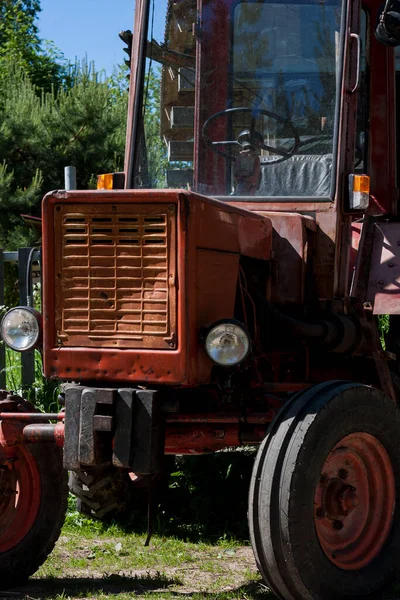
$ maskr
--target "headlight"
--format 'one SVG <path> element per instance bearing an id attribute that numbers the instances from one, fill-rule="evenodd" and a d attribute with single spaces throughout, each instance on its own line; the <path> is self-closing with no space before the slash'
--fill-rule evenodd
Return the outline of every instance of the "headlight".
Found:
<path id="1" fill-rule="evenodd" d="M 238 324 L 231 322 L 223 322 L 213 326 L 206 336 L 205 343 L 206 352 L 211 359 L 216 363 L 223 366 L 235 366 L 244 360 L 248 354 L 250 347 L 250 342 L 249 337 L 243 327 Z"/>
<path id="2" fill-rule="evenodd" d="M 30 350 L 38 344 L 41 334 L 41 316 L 39 312 L 29 307 L 16 307 L 7 312 L 3 318 L 0 330 L 1 336 L 6 344 L 12 349 L 21 352 Z"/>

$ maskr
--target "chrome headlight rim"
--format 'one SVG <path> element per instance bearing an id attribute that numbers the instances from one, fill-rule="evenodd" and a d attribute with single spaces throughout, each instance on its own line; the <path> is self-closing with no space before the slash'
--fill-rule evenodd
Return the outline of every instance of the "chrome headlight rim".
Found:
<path id="1" fill-rule="evenodd" d="M 22 306 L 18 306 L 12 308 L 5 313 L 0 324 L 0 336 L 6 345 L 6 346 L 15 351 L 21 353 L 31 351 L 41 345 L 42 339 L 42 317 L 41 313 L 32 307 Z M 33 341 L 27 346 L 22 348 L 13 343 L 9 335 L 5 329 L 7 321 L 12 313 L 18 311 L 22 311 L 28 314 L 30 321 L 33 325 L 34 333 Z"/>
<path id="2" fill-rule="evenodd" d="M 225 368 L 235 368 L 243 363 L 248 357 L 251 351 L 251 338 L 249 333 L 243 323 L 235 319 L 222 319 L 215 322 L 209 327 L 205 331 L 203 335 L 204 345 L 205 352 L 210 360 L 216 365 Z M 231 325 L 239 329 L 242 335 L 244 334 L 246 340 L 247 346 L 244 353 L 242 355 L 239 360 L 233 363 L 225 363 L 217 361 L 211 354 L 209 351 L 207 343 L 212 333 L 221 326 L 228 326 Z"/>

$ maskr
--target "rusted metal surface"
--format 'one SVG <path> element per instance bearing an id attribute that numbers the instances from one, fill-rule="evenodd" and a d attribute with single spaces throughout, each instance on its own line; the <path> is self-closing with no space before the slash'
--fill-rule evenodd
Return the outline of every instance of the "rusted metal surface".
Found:
<path id="1" fill-rule="evenodd" d="M 246 431 L 246 442 L 242 441 L 239 427 L 235 424 L 217 423 L 212 425 L 199 423 L 195 426 L 175 425 L 169 424 L 166 429 L 165 450 L 165 454 L 199 454 L 214 451 L 228 447 L 234 447 L 242 445 L 242 443 L 260 443 L 265 435 L 266 427 L 256 428 Z"/>
<path id="2" fill-rule="evenodd" d="M 305 224 L 306 217 L 296 214 L 291 214 L 262 212 L 261 214 L 270 218 L 272 223 L 273 231 L 272 241 L 276 268 L 272 283 L 271 298 L 272 302 L 279 304 L 294 303 L 301 305 L 304 301 L 305 276 L 307 261 L 307 232 Z M 309 226 L 316 230 L 316 225 L 310 220 Z"/>
<path id="3" fill-rule="evenodd" d="M 166 420 L 167 423 L 212 423 L 227 424 L 236 423 L 263 424 L 271 422 L 274 416 L 273 412 L 242 414 L 214 412 L 216 413 L 176 414 L 167 415 Z"/>
<path id="4" fill-rule="evenodd" d="M 369 173 L 371 180 L 371 194 L 375 200 L 376 212 L 398 214 L 397 201 L 396 164 L 397 157 L 396 144 L 395 110 L 396 95 L 395 90 L 395 78 L 396 74 L 394 62 L 395 57 L 394 50 L 385 46 L 378 41 L 374 35 L 370 35 L 368 40 L 369 44 L 369 62 L 370 80 L 369 91 L 370 95 L 369 110 L 369 139 L 368 146 L 370 154 L 369 163 Z M 374 0 L 366 0 L 365 5 L 371 16 L 377 14 L 379 4 Z"/>
<path id="5" fill-rule="evenodd" d="M 64 423 L 59 423 L 55 425 L 49 424 L 32 424 L 24 426 L 22 433 L 24 441 L 36 443 L 47 442 L 55 442 L 59 447 L 63 447 L 64 443 Z"/>
<path id="6" fill-rule="evenodd" d="M 65 428 L 63 423 L 57 423 L 54 428 L 54 439 L 57 446 L 62 448 L 64 446 L 65 434 Z"/>
<path id="7" fill-rule="evenodd" d="M 234 314 L 234 307 L 238 275 L 239 267 L 239 254 L 222 253 L 211 250 L 197 249 L 196 256 L 196 300 L 197 310 L 196 319 L 198 330 L 210 326 L 211 324 L 224 318 L 232 318 Z"/>
<path id="8" fill-rule="evenodd" d="M 256 216 L 239 205 L 229 205 L 215 199 L 192 193 L 188 197 L 190 208 L 190 215 L 192 215 L 197 247 L 237 253 L 246 256 L 263 260 L 269 260 L 272 248 L 272 241 L 271 237 L 272 229 L 271 222 L 268 216 L 260 214 Z"/>
<path id="9" fill-rule="evenodd" d="M 31 423 L 45 423 L 50 420 L 54 420 L 61 421 L 65 417 L 65 413 L 24 413 L 0 412 L 0 421 L 28 421 Z"/>
<path id="10" fill-rule="evenodd" d="M 187 310 L 183 303 L 182 294 L 177 295 L 175 336 L 168 339 L 168 344 L 163 340 L 164 348 L 160 350 L 156 362 L 153 350 L 141 349 L 140 353 L 132 351 L 136 344 L 133 340 L 130 349 L 86 347 L 70 349 L 64 348 L 57 343 L 57 332 L 55 326 L 56 305 L 55 273 L 51 266 L 51 262 L 44 259 L 44 313 L 47 324 L 44 334 L 44 360 L 46 375 L 51 376 L 58 376 L 65 379 L 94 379 L 116 381 L 126 381 L 130 379 L 172 382 L 183 382 L 187 377 L 186 347 L 178 344 L 178 331 L 186 328 Z M 161 191 L 154 191 L 149 198 L 149 193 L 139 192 L 116 191 L 111 193 L 105 192 L 77 192 L 66 195 L 62 194 L 47 196 L 44 202 L 44 243 L 43 247 L 44 255 L 53 256 L 58 252 L 52 233 L 55 206 L 63 204 L 76 205 L 78 211 L 81 203 L 96 206 L 101 202 L 101 211 L 113 213 L 113 207 L 125 205 L 125 211 L 135 212 L 137 205 L 147 204 L 149 213 L 155 212 L 154 205 L 171 206 L 177 211 L 178 197 L 177 192 Z M 172 274 L 179 272 L 179 284 L 185 288 L 186 269 L 185 264 L 186 232 L 180 232 L 178 260 L 178 264 Z M 172 279 L 167 283 L 175 287 L 178 283 Z M 181 218 L 178 210 L 178 230 Z M 176 252 L 176 246 L 169 251 Z"/>
<path id="11" fill-rule="evenodd" d="M 47 376 L 76 380 L 132 381 L 177 384 L 205 383 L 209 381 L 212 365 L 199 344 L 199 326 L 209 326 L 214 319 L 232 318 L 235 288 L 238 275 L 237 262 L 240 254 L 264 260 L 269 259 L 271 250 L 270 219 L 196 194 L 170 190 L 122 191 L 93 191 L 50 194 L 45 198 L 43 208 L 44 238 L 43 242 L 44 288 L 43 300 L 45 325 L 44 338 L 44 368 Z M 168 231 L 168 254 L 174 258 L 168 265 L 168 290 L 171 310 L 167 320 L 169 338 L 159 331 L 148 331 L 146 345 L 134 339 L 123 339 L 120 333 L 103 331 L 67 332 L 69 341 L 57 334 L 67 331 L 59 331 L 63 311 L 68 310 L 71 319 L 78 314 L 72 305 L 66 305 L 66 297 L 78 304 L 93 299 L 88 290 L 90 279 L 87 274 L 88 254 L 84 244 L 78 244 L 66 262 L 62 263 L 60 247 L 54 233 L 54 222 L 58 223 L 59 233 L 71 225 L 82 226 L 81 223 L 64 223 L 65 215 L 79 214 L 83 209 L 84 219 L 89 215 L 108 215 L 113 219 L 126 215 L 176 215 L 176 238 Z M 110 278 L 115 293 L 133 288 L 134 274 L 130 272 L 124 284 L 114 275 Z M 199 295 L 198 269 L 203 268 L 202 289 L 214 290 L 208 297 Z M 113 243 L 95 246 L 106 252 L 118 246 L 113 242 L 121 237 L 113 233 L 110 239 Z M 93 224 L 85 221 L 83 231 L 77 233 L 86 241 Z M 66 267 L 74 272 L 74 291 L 70 292 Z M 104 272 L 92 277 L 98 284 L 89 288 L 104 286 Z M 129 261 L 135 256 L 135 246 L 126 246 L 124 250 Z M 218 273 L 207 272 L 210 255 L 212 265 L 220 265 Z M 114 296 L 105 298 L 97 297 L 92 300 L 105 304 L 114 300 Z M 81 327 L 90 315 L 86 307 L 81 314 Z M 176 297 L 176 325 L 173 319 L 173 297 Z M 110 232 L 97 232 L 101 239 L 108 239 Z M 105 316 L 104 310 L 95 306 L 90 311 L 100 311 L 99 317 Z M 109 308 L 111 315 L 117 316 L 117 308 Z M 98 320 L 103 328 L 106 319 L 102 318 Z M 151 283 L 150 292 L 158 290 Z M 51 267 L 56 256 L 56 268 Z M 105 288 L 97 291 L 107 293 Z M 165 274 L 165 261 L 162 266 Z"/>
<path id="12" fill-rule="evenodd" d="M 59 286 L 56 298 L 56 326 L 57 344 L 64 347 L 159 348 L 169 349 L 175 345 L 171 340 L 176 339 L 176 204 L 134 205 L 118 204 L 106 209 L 101 205 L 85 204 L 78 205 L 59 204 L 55 212 L 55 234 L 58 244 L 55 260 L 56 280 Z"/>
<path id="13" fill-rule="evenodd" d="M 194 415 L 176 415 L 167 418 L 165 437 L 165 453 L 177 454 L 181 453 L 185 454 L 211 452 L 227 447 L 239 446 L 245 443 L 260 443 L 265 435 L 266 428 L 274 416 L 274 412 L 267 413 L 253 413 L 245 416 L 235 415 Z M 47 442 L 54 442 L 60 447 L 64 446 L 65 428 L 64 423 L 51 424 L 47 423 L 33 423 L 26 425 L 18 422 L 14 419 L 0 424 L 4 446 L 9 449 L 9 456 L 13 456 L 18 446 L 24 442 L 38 443 Z M 28 421 L 32 415 L 25 415 L 23 421 Z M 2 452 L 1 457 L 6 458 Z M 48 418 L 47 414 L 42 416 Z"/>
<path id="14" fill-rule="evenodd" d="M 379 223 L 374 224 L 373 233 L 373 247 L 367 299 L 373 305 L 373 314 L 400 314 L 400 223 Z"/>
<path id="15" fill-rule="evenodd" d="M 314 522 L 320 544 L 327 557 L 336 567 L 348 571 L 356 571 L 369 565 L 379 554 L 388 537 L 392 525 L 396 498 L 395 479 L 391 461 L 384 447 L 376 437 L 363 432 L 355 432 L 343 438 L 329 454 L 321 470 L 321 477 L 315 493 L 314 502 Z"/>
<path id="16" fill-rule="evenodd" d="M 291 218 L 297 214 L 303 216 L 303 225 L 306 231 L 310 232 L 307 236 L 308 240 L 315 238 L 312 249 L 307 248 L 307 254 L 312 253 L 313 261 L 312 271 L 315 278 L 315 289 L 320 297 L 333 297 L 336 279 L 335 274 L 337 248 L 336 250 L 337 210 L 337 202 L 316 202 L 311 199 L 305 203 L 301 198 L 297 201 L 279 201 L 279 199 L 267 201 L 261 199 L 257 201 L 249 197 L 245 198 L 224 197 L 223 200 L 234 206 L 240 206 L 253 212 L 268 216 L 273 227 L 275 222 L 279 223 L 280 218 L 286 217 Z M 287 250 L 286 255 L 277 254 L 274 247 L 274 256 L 280 271 L 289 274 L 292 268 L 292 262 L 284 259 L 292 253 Z M 299 242 L 305 235 L 301 234 L 295 239 L 281 242 L 287 245 L 293 243 L 297 257 L 294 264 L 298 269 L 300 265 L 298 257 L 305 254 L 303 250 L 299 256 L 296 246 L 299 248 Z M 293 297 L 300 293 L 295 291 L 291 293 Z M 275 233 L 275 240 L 279 242 L 279 237 Z"/>

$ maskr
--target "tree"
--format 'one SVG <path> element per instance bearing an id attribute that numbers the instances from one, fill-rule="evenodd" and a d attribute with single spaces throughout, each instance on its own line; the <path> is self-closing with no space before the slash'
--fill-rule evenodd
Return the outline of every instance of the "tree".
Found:
<path id="1" fill-rule="evenodd" d="M 22 213 L 40 214 L 40 201 L 44 194 L 50 190 L 63 187 L 63 174 L 65 165 L 76 165 L 78 173 L 78 187 L 82 189 L 92 187 L 95 176 L 99 173 L 122 170 L 125 139 L 125 120 L 127 101 L 127 92 L 118 82 L 118 75 L 111 79 L 102 79 L 92 66 L 85 64 L 76 66 L 72 75 L 73 85 L 64 89 L 39 92 L 21 67 L 8 66 L 3 75 L 5 84 L 0 91 L 0 158 L 3 162 L 0 172 L 0 207 L 2 214 L 0 229 L 0 245 L 12 249 L 20 245 L 23 229 L 19 228 L 20 235 L 16 238 L 15 229 Z M 26 232 L 27 239 L 31 239 Z"/>
<path id="2" fill-rule="evenodd" d="M 38 32 L 38 28 L 36 24 L 37 16 L 41 9 L 39 0 L 0 0 L 0 85 L 4 85 L 2 80 L 10 62 L 15 66 L 20 67 L 30 78 L 33 83 L 42 89 L 50 90 L 52 86 L 59 87 L 66 82 L 68 71 L 64 58 L 60 52 L 55 49 L 53 45 L 49 44 L 44 48 Z"/>
<path id="3" fill-rule="evenodd" d="M 20 213 L 40 214 L 41 198 L 50 190 L 64 187 L 63 174 L 65 165 L 76 165 L 78 172 L 78 187 L 82 189 L 92 187 L 98 173 L 122 170 L 125 140 L 125 127 L 127 104 L 127 88 L 122 67 L 110 79 L 99 74 L 91 63 L 68 65 L 61 53 L 52 46 L 45 47 L 39 35 L 36 21 L 40 8 L 40 0 L 0 0 L 0 245 L 9 249 L 33 243 L 34 233 L 23 226 Z"/>
<path id="4" fill-rule="evenodd" d="M 167 148 L 160 135 L 161 123 L 161 91 L 160 82 L 161 76 L 159 70 L 154 70 L 150 68 L 147 74 L 146 79 L 144 99 L 144 108 L 143 113 L 145 137 L 146 153 L 146 164 L 148 171 L 148 183 L 150 187 L 162 188 L 166 188 L 166 171 L 168 164 Z"/>

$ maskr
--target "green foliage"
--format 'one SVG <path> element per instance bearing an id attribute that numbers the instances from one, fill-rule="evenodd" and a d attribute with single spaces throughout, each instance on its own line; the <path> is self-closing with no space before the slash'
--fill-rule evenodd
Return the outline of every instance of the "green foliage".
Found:
<path id="1" fill-rule="evenodd" d="M 111 79 L 104 79 L 95 71 L 94 66 L 85 64 L 75 65 L 71 73 L 72 86 L 58 91 L 53 90 L 37 94 L 37 88 L 21 68 L 10 65 L 5 77 L 6 85 L 0 92 L 0 156 L 3 160 L 0 170 L 0 206 L 5 209 L 0 228 L 0 243 L 10 249 L 34 243 L 34 235 L 21 225 L 20 213 L 40 214 L 40 200 L 47 191 L 63 188 L 64 166 L 76 165 L 78 173 L 78 188 L 83 189 L 91 187 L 98 173 L 122 170 L 125 138 L 125 119 L 127 103 L 127 94 L 117 74 Z"/>
<path id="2" fill-rule="evenodd" d="M 45 48 L 38 34 L 38 28 L 36 22 L 41 3 L 37 0 L 0 0 L 0 87 L 3 87 L 10 64 L 22 69 L 25 74 L 29 76 L 34 85 L 49 91 L 53 87 L 60 87 L 67 82 L 67 68 L 64 57 L 50 42 Z"/>
<path id="3" fill-rule="evenodd" d="M 386 350 L 386 338 L 389 332 L 390 324 L 390 322 L 389 315 L 378 315 L 378 328 L 380 336 L 381 343 L 384 350 Z"/>
<path id="4" fill-rule="evenodd" d="M 58 412 L 59 408 L 58 401 L 58 382 L 47 379 L 42 375 L 42 363 L 41 354 L 35 350 L 35 381 L 33 385 L 24 387 L 21 378 L 21 354 L 6 348 L 6 365 L 5 369 L 6 375 L 6 389 L 22 395 L 26 399 L 30 401 L 42 412 Z"/>
<path id="5" fill-rule="evenodd" d="M 4 240 L 7 245 L 7 250 L 15 250 L 23 246 L 29 246 L 33 244 L 34 240 L 34 233 L 21 225 L 20 213 L 29 212 L 35 209 L 35 206 L 40 203 L 43 179 L 39 170 L 36 170 L 29 184 L 23 190 L 16 182 L 14 171 L 9 170 L 7 165 L 4 161 L 0 166 L 0 204 L 2 211 L 2 217 L 0 223 L 0 240 Z"/>
<path id="6" fill-rule="evenodd" d="M 206 540 L 231 545 L 233 540 L 248 540 L 247 513 L 248 491 L 254 459 L 254 449 L 247 449 L 243 451 L 221 452 L 210 455 L 177 457 L 176 471 L 171 474 L 168 492 L 162 500 L 159 513 L 158 532 L 178 536 L 191 541 Z"/>
<path id="7" fill-rule="evenodd" d="M 37 234 L 23 225 L 20 215 L 24 213 L 39 215 L 41 199 L 49 190 L 64 188 L 64 167 L 71 164 L 77 167 L 78 187 L 82 189 L 94 187 L 98 173 L 122 170 L 125 140 L 125 128 L 127 101 L 126 69 L 123 67 L 108 79 L 97 72 L 93 64 L 86 63 L 70 65 L 52 43 L 40 39 L 37 23 L 37 18 L 40 11 L 40 0 L 0 0 L 0 205 L 1 209 L 0 230 L 0 245 L 10 250 L 37 243 Z"/>
<path id="8" fill-rule="evenodd" d="M 168 164 L 168 160 L 166 147 L 160 135 L 161 119 L 161 100 L 160 73 L 150 68 L 146 76 L 146 85 L 144 103 L 144 120 L 146 151 L 146 162 L 148 170 L 148 184 L 150 188 L 166 188 L 166 171 Z"/>

